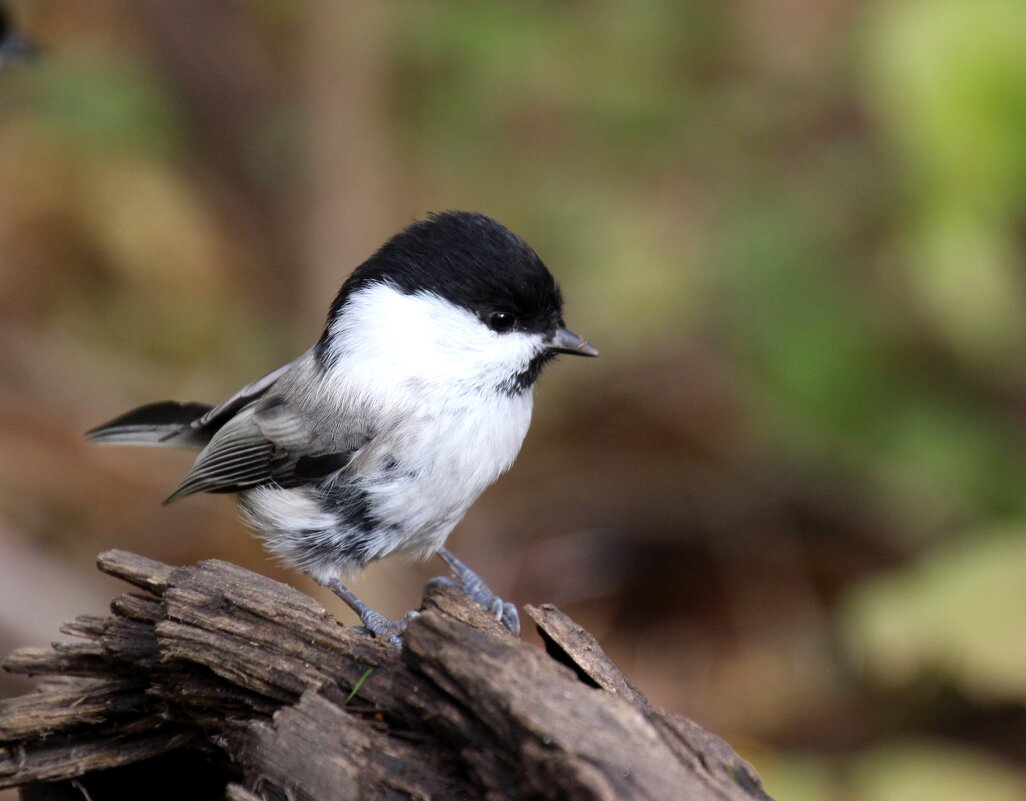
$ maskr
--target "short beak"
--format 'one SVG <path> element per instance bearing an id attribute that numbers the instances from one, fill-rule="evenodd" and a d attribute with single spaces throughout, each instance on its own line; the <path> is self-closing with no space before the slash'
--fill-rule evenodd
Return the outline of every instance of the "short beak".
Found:
<path id="1" fill-rule="evenodd" d="M 548 345 L 548 350 L 560 353 L 594 357 L 599 355 L 599 351 L 585 340 L 565 328 L 559 327 Z"/>

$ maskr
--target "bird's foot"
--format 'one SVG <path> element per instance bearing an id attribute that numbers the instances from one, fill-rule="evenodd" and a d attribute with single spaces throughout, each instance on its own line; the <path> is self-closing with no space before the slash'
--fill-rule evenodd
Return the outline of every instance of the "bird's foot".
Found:
<path id="1" fill-rule="evenodd" d="M 486 585 L 480 577 L 447 549 L 441 549 L 439 555 L 453 571 L 455 578 L 437 577 L 430 582 L 457 588 L 508 629 L 513 635 L 520 636 L 520 623 L 517 607 L 512 603 L 503 601 Z"/>
<path id="2" fill-rule="evenodd" d="M 356 629 L 380 639 L 397 648 L 403 648 L 403 637 L 409 621 L 421 614 L 417 611 L 412 610 L 406 613 L 398 620 L 391 620 L 374 610 L 368 608 L 360 615 L 362 625 Z"/>
<path id="3" fill-rule="evenodd" d="M 337 595 L 355 612 L 359 615 L 362 625 L 358 629 L 394 646 L 401 649 L 403 643 L 402 637 L 410 620 L 419 615 L 418 611 L 412 610 L 403 615 L 399 620 L 393 621 L 368 606 L 336 578 L 327 581 L 325 585 Z"/>

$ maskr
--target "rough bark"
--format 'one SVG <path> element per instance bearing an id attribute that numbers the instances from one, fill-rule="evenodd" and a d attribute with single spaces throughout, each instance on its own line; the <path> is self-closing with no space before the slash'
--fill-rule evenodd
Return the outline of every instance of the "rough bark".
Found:
<path id="1" fill-rule="evenodd" d="M 209 798 L 254 799 L 637 799 L 767 799 L 753 771 L 720 739 L 680 716 L 654 709 L 603 653 L 594 638 L 554 607 L 526 608 L 547 645 L 544 651 L 518 640 L 451 588 L 428 585 L 422 614 L 411 623 L 401 652 L 340 624 L 314 600 L 291 588 L 228 563 L 212 561 L 178 569 L 121 551 L 101 554 L 99 568 L 137 587 L 113 601 L 111 617 L 82 616 L 62 629 L 83 641 L 15 651 L 4 664 L 7 671 L 47 677 L 36 692 L 0 703 L 0 787 L 22 786 L 25 799 Z"/>

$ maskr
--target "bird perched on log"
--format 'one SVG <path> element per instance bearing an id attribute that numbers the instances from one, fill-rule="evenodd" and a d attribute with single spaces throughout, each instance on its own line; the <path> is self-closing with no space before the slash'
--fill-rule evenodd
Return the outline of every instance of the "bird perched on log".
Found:
<path id="1" fill-rule="evenodd" d="M 522 239 L 483 213 L 456 212 L 436 213 L 396 234 L 349 276 L 333 301 L 321 339 L 298 359 L 259 378 L 216 407 L 198 403 L 161 402 L 143 406 L 87 433 L 91 441 L 108 444 L 181 446 L 201 449 L 192 469 L 164 503 L 199 492 L 238 493 L 242 517 L 261 534 L 268 549 L 342 597 L 372 633 L 398 644 L 409 615 L 393 622 L 368 607 L 343 584 L 343 578 L 372 561 L 400 551 L 424 558 L 438 553 L 453 571 L 456 584 L 516 634 L 520 630 L 516 607 L 497 598 L 469 568 L 442 546 L 479 494 L 511 466 L 528 431 L 533 388 L 543 367 L 558 354 L 597 356 L 597 350 L 564 327 L 560 289 L 542 261 Z"/>

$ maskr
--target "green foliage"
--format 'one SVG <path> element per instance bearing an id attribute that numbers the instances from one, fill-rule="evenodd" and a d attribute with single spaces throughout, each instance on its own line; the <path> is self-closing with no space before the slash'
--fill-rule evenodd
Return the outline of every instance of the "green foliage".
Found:
<path id="1" fill-rule="evenodd" d="M 873 680 L 899 687 L 912 683 L 920 676 L 929 675 L 960 688 L 965 694 L 986 703 L 1009 701 L 1026 702 L 1026 638 L 1020 635 L 1026 628 L 1026 526 L 1020 524 L 1001 531 L 972 531 L 965 539 L 932 549 L 920 559 L 896 572 L 864 583 L 851 598 L 843 625 L 844 637 L 855 661 Z"/>
<path id="2" fill-rule="evenodd" d="M 774 797 L 791 801 L 822 801 L 826 799 L 844 799 L 848 801 L 962 801 L 966 799 L 986 799 L 990 801 L 1015 801 L 1026 796 L 1026 781 L 1020 773 L 1007 764 L 972 749 L 930 740 L 905 740 L 885 743 L 845 760 L 810 757 L 768 758 L 763 765 L 763 779 L 768 792 Z"/>
<path id="3" fill-rule="evenodd" d="M 344 703 L 347 704 L 353 700 L 358 695 L 359 691 L 368 678 L 373 674 L 375 668 L 368 668 L 357 681 L 350 692 L 347 696 Z"/>
<path id="4" fill-rule="evenodd" d="M 667 626 L 646 643 L 619 618 L 622 599 L 606 599 L 610 639 L 630 641 L 648 670 L 676 632 L 683 649 L 735 627 L 754 639 L 681 658 L 694 673 L 766 678 L 765 665 L 786 662 L 786 648 L 763 620 L 762 590 L 750 587 L 765 528 L 793 525 L 790 503 L 803 491 L 847 522 L 885 520 L 887 570 L 858 561 L 798 588 L 802 642 L 815 651 L 779 696 L 818 703 L 809 685 L 858 695 L 880 684 L 894 694 L 929 678 L 982 705 L 1026 703 L 1026 238 L 1026 4 L 1019 0 L 878 0 L 869 4 L 641 2 L 568 3 L 447 0 L 388 3 L 371 38 L 372 99 L 364 106 L 345 75 L 314 75 L 319 61 L 304 51 L 319 4 L 250 0 L 230 7 L 254 51 L 230 53 L 208 74 L 166 72 L 130 9 L 71 3 L 55 14 L 53 45 L 35 67 L 0 74 L 0 337 L 41 373 L 6 369 L 28 409 L 65 381 L 71 363 L 99 387 L 146 401 L 183 382 L 200 397 L 231 390 L 292 353 L 284 343 L 316 334 L 325 306 L 298 303 L 296 289 L 332 288 L 362 254 L 351 241 L 364 220 L 319 225 L 335 273 L 310 256 L 310 224 L 321 195 L 315 142 L 336 119 L 310 99 L 307 82 L 330 86 L 368 118 L 347 146 L 371 154 L 373 186 L 342 187 L 361 212 L 364 194 L 391 198 L 367 203 L 367 226 L 387 230 L 433 207 L 485 209 L 527 236 L 564 283 L 572 323 L 603 349 L 595 374 L 617 387 L 615 477 L 623 519 L 667 520 L 665 536 L 711 550 L 729 624 Z M 899 737 L 832 757 L 759 752 L 755 762 L 781 799 L 1017 798 L 1024 796 L 1021 773 L 976 751 L 924 740 L 911 724 L 895 723 Z M 632 397 L 650 363 L 673 365 L 682 346 L 700 348 L 725 389 L 684 374 L 680 382 L 730 408 L 721 435 L 691 408 L 650 431 L 651 397 Z M 241 126 L 231 103 L 193 115 L 183 75 L 216 82 L 227 95 L 261 75 L 285 86 L 251 86 L 246 98 L 271 98 Z M 825 554 L 794 547 L 795 572 L 844 555 L 843 525 L 801 519 Z M 778 487 L 780 477 L 756 475 L 763 460 L 823 479 L 823 486 L 777 488 L 787 507 L 742 498 L 750 485 Z M 672 507 L 652 508 L 651 487 L 631 485 L 633 470 L 659 448 Z M 782 733 L 801 726 L 801 713 L 779 700 L 770 707 Z M 31 460 L 19 454 L 0 478 L 19 492 Z M 54 412 L 73 439 L 86 424 L 70 406 Z M 38 455 L 40 486 L 55 486 L 52 461 Z M 589 436 L 569 422 L 563 456 Z M 684 680 L 673 674 L 660 680 L 690 704 Z M 746 708 L 736 730 L 760 729 Z M 540 410 L 573 418 L 576 404 Z M 71 353 L 56 369 L 46 354 Z M 697 445 L 680 431 L 709 436 Z"/>
<path id="5" fill-rule="evenodd" d="M 904 263 L 916 300 L 940 335 L 970 363 L 975 359 L 991 369 L 1020 350 L 1026 333 L 1026 282 L 1021 271 L 1020 226 L 1026 207 L 1026 6 L 1016 0 L 985 0 L 979 3 L 919 2 L 880 4 L 869 28 L 864 65 L 866 97 L 893 149 L 905 182 Z"/>
<path id="6" fill-rule="evenodd" d="M 181 153 L 187 145 L 187 127 L 173 96 L 153 71 L 142 62 L 121 54 L 87 50 L 71 55 L 56 54 L 40 60 L 30 77 L 25 93 L 39 120 L 76 147 L 87 148 L 98 157 L 115 157 L 127 154 L 157 161 L 166 161 Z"/>

